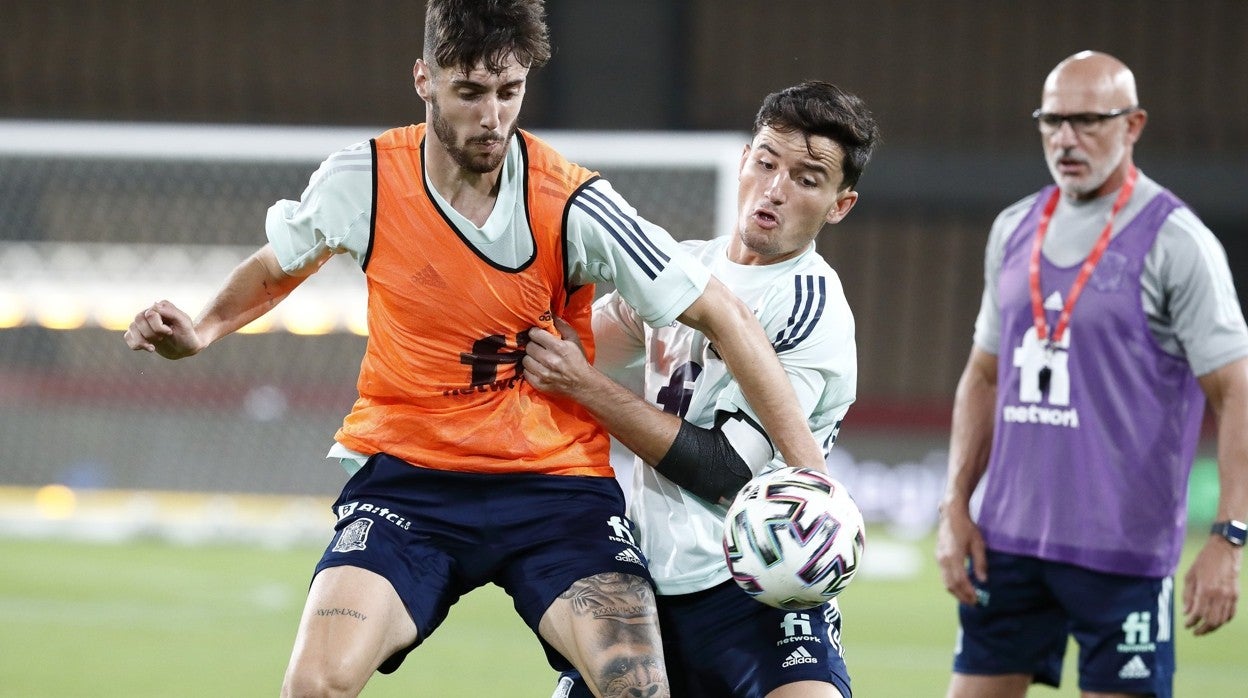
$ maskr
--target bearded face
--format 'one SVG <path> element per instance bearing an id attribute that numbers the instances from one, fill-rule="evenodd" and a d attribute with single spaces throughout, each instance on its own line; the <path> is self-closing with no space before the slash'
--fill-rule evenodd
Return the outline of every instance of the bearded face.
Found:
<path id="1" fill-rule="evenodd" d="M 513 117 L 505 132 L 468 128 L 464 129 L 465 133 L 458 131 L 452 117 L 443 110 L 439 99 L 435 95 L 430 102 L 431 113 L 430 122 L 436 136 L 454 162 L 462 169 L 481 174 L 491 172 L 499 168 L 506 155 L 507 145 L 518 128 L 518 119 Z"/>

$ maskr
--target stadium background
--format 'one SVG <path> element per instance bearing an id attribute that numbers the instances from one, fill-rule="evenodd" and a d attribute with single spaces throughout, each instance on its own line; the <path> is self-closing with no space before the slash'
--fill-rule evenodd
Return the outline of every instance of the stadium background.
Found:
<path id="1" fill-rule="evenodd" d="M 829 79 L 863 96 L 879 118 L 886 138 L 860 185 L 862 203 L 844 223 L 825 231 L 818 245 L 839 272 L 858 320 L 861 398 L 846 423 L 833 467 L 851 482 L 868 518 L 900 539 L 917 538 L 923 557 L 941 481 L 952 391 L 966 354 L 980 287 L 982 245 L 995 212 L 1049 180 L 1030 118 L 1044 76 L 1056 61 L 1084 47 L 1110 51 L 1134 67 L 1150 121 L 1136 161 L 1190 203 L 1224 242 L 1242 299 L 1248 286 L 1248 92 L 1248 3 L 1239 0 L 994 2 L 659 0 L 547 0 L 556 56 L 531 79 L 522 126 L 537 131 L 602 131 L 639 144 L 644 133 L 743 135 L 763 94 L 805 78 Z M 42 321 L 12 299 L 92 277 L 120 284 L 146 276 L 172 284 L 192 274 L 219 280 L 239 257 L 261 242 L 264 210 L 277 198 L 297 198 L 316 162 L 40 157 L 0 153 L 0 536 L 113 538 L 152 533 L 192 542 L 234 537 L 269 545 L 325 539 L 325 498 L 337 492 L 343 474 L 322 458 L 332 431 L 351 402 L 363 339 L 347 331 L 301 337 L 280 331 L 236 336 L 188 362 L 169 363 L 125 350 L 116 328 Z M 106 0 L 95 2 L 0 0 L 0 135 L 19 121 L 63 121 L 108 138 L 104 123 L 320 127 L 375 130 L 424 118 L 409 76 L 420 47 L 423 3 L 388 0 L 319 2 Z M 645 213 L 683 238 L 716 234 L 707 173 L 639 168 L 601 169 Z M 0 610 L 16 622 L 57 632 L 68 592 L 22 570 L 42 555 L 20 547 L 0 570 Z M 27 669 L 16 646 L 42 651 L 24 636 L 0 634 L 0 687 Z M 1214 492 L 1208 446 L 1193 478 L 1193 521 L 1206 521 Z M 31 596 L 3 591 L 13 580 L 48 593 L 53 612 L 27 611 Z M 298 609 L 299 577 L 273 642 L 285 651 Z M 934 662 L 937 683 L 944 674 L 949 648 L 942 628 Z M 880 649 L 880 673 L 894 672 L 891 652 Z"/>
<path id="2" fill-rule="evenodd" d="M 1185 198 L 1224 242 L 1242 294 L 1248 286 L 1248 221 L 1242 190 L 1248 180 L 1247 3 L 1231 0 L 1183 2 L 806 2 L 550 0 L 548 10 L 556 54 L 530 83 L 522 125 L 533 130 L 618 132 L 624 142 L 638 131 L 744 133 L 761 95 L 804 78 L 825 78 L 863 95 L 882 123 L 885 140 L 861 183 L 862 204 L 846 222 L 825 231 L 818 244 L 840 273 L 858 320 L 861 393 L 842 434 L 842 452 L 884 478 L 877 490 L 893 490 L 894 465 L 940 463 L 951 395 L 966 353 L 981 282 L 981 249 L 994 213 L 1048 180 L 1030 115 L 1046 72 L 1059 59 L 1087 46 L 1110 51 L 1135 68 L 1150 121 L 1137 157 L 1143 168 Z M 349 406 L 362 339 L 344 332 L 306 338 L 282 333 L 231 338 L 203 356 L 175 365 L 123 351 L 117 331 L 88 326 L 67 331 L 21 317 L 0 333 L 0 484 L 292 493 L 334 492 L 340 475 L 317 460 L 339 416 Z M 421 44 L 423 5 L 418 2 L 163 2 L 151 0 L 4 2 L 0 6 L 6 37 L 0 44 L 0 119 L 361 127 L 369 130 L 423 119 L 409 74 Z M 9 157 L 0 161 L 0 251 L 0 281 L 19 291 L 31 260 L 19 242 L 83 251 L 42 263 L 54 286 L 111 263 L 89 243 L 124 244 L 141 255 L 111 273 L 125 277 L 197 273 L 219 280 L 233 261 L 158 253 L 173 244 L 255 247 L 265 208 L 276 198 L 296 198 L 315 163 L 113 161 Z M 694 173 L 603 170 L 647 214 L 683 238 L 711 235 L 708 185 Z"/>

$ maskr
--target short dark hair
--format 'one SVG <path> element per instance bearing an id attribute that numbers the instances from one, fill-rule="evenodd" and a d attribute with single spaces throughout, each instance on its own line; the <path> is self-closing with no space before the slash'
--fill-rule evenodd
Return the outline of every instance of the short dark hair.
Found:
<path id="1" fill-rule="evenodd" d="M 525 67 L 536 68 L 545 64 L 552 54 L 544 14 L 544 0 L 427 0 L 423 55 L 426 62 L 441 68 L 454 68 L 470 71 L 480 64 L 493 74 L 501 72 L 508 57 L 513 54 L 519 63 Z"/>
<path id="2" fill-rule="evenodd" d="M 810 80 L 768 95 L 764 100 L 754 120 L 753 134 L 757 135 L 765 126 L 783 132 L 799 131 L 808 136 L 821 136 L 829 138 L 841 146 L 844 156 L 842 163 L 843 187 L 849 190 L 856 185 L 880 138 L 879 128 L 874 117 L 860 98 L 828 82 Z"/>

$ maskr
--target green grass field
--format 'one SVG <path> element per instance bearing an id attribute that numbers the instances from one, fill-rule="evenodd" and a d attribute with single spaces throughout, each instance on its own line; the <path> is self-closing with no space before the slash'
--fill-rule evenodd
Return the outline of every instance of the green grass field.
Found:
<path id="1" fill-rule="evenodd" d="M 156 542 L 96 544 L 43 540 L 0 541 L 0 696 L 40 697 L 115 696 L 276 696 L 300 613 L 309 573 L 320 551 L 312 548 L 273 550 L 256 547 L 179 546 Z M 953 604 L 940 586 L 930 554 L 930 540 L 916 544 L 920 572 L 904 579 L 861 576 L 843 595 L 847 651 L 857 697 L 901 698 L 943 695 L 955 629 Z M 475 592 L 453 610 L 446 624 L 392 676 L 375 676 L 364 693 L 369 697 L 464 696 L 549 696 L 555 680 L 534 639 L 515 615 L 505 594 L 492 587 Z M 1248 666 L 1243 657 L 1248 643 L 1248 617 L 1241 617 L 1212 636 L 1198 639 L 1180 631 L 1176 697 L 1216 698 L 1244 695 Z M 1032 695 L 1076 696 L 1070 657 L 1062 691 L 1034 688 Z"/>

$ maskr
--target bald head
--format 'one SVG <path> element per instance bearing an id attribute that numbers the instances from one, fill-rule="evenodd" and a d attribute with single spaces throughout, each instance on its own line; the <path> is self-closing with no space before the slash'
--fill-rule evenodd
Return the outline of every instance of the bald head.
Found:
<path id="1" fill-rule="evenodd" d="M 1043 87 L 1042 102 L 1054 99 L 1063 103 L 1063 112 L 1101 112 L 1138 106 L 1138 100 L 1134 75 L 1125 64 L 1108 54 L 1091 51 L 1083 51 L 1067 58 L 1058 64 L 1049 74 Z"/>
<path id="2" fill-rule="evenodd" d="M 1132 153 L 1147 120 L 1147 113 L 1139 108 L 1133 73 L 1121 61 L 1104 53 L 1085 51 L 1069 57 L 1057 65 L 1048 76 L 1043 87 L 1041 105 L 1037 118 L 1047 162 L 1055 181 L 1066 195 L 1073 198 L 1094 198 L 1116 190 L 1132 167 Z"/>

